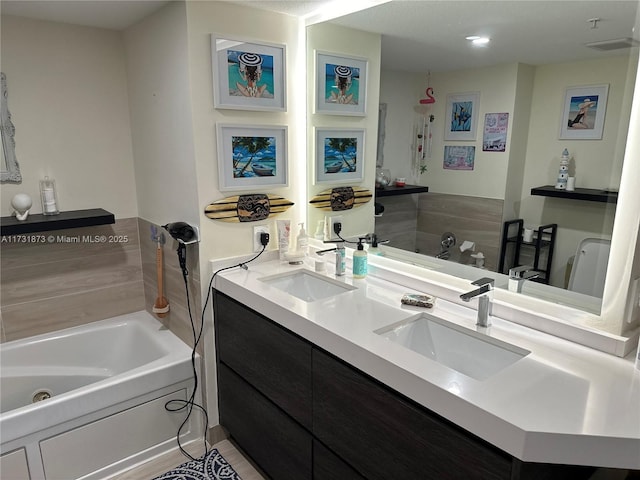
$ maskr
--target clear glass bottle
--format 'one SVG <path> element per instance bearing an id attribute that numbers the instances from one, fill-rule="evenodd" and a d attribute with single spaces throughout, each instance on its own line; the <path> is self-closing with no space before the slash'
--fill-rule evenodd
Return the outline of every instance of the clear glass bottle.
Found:
<path id="1" fill-rule="evenodd" d="M 43 180 L 40 181 L 40 190 L 42 205 L 42 211 L 43 215 L 55 215 L 59 214 L 57 196 L 56 192 L 55 181 L 46 176 Z"/>

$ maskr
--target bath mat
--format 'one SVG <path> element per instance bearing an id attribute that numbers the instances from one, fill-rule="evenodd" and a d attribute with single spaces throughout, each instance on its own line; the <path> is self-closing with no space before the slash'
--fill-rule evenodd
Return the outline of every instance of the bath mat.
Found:
<path id="1" fill-rule="evenodd" d="M 154 480 L 241 480 L 241 478 L 237 473 L 220 453 L 217 449 L 213 449 L 197 460 L 184 463 L 172 470 L 152 479 Z"/>

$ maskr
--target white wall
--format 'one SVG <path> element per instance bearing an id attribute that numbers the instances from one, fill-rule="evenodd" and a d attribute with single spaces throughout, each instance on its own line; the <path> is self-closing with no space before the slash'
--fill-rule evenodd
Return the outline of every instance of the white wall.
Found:
<path id="1" fill-rule="evenodd" d="M 1 184 L 1 215 L 6 216 L 12 214 L 11 199 L 18 192 L 28 193 L 33 199 L 32 213 L 42 213 L 39 192 L 39 181 L 46 175 L 56 180 L 60 210 L 103 208 L 114 213 L 119 218 L 136 217 L 137 211 L 123 43 L 120 32 L 2 15 L 2 70 L 7 76 L 10 109 L 16 130 L 16 153 L 23 179 L 21 184 Z"/>
<path id="2" fill-rule="evenodd" d="M 308 173 L 306 182 L 308 199 L 320 192 L 340 185 L 324 183 L 314 184 L 315 152 L 315 134 L 313 129 L 317 127 L 334 128 L 352 128 L 365 130 L 364 164 L 364 180 L 359 183 L 355 182 L 347 185 L 364 187 L 373 191 L 375 186 L 377 146 L 378 111 L 380 88 L 380 69 L 381 39 L 380 35 L 329 24 L 323 23 L 307 27 L 307 46 L 307 92 L 316 92 L 315 61 L 315 51 L 367 59 L 366 116 L 344 116 L 320 114 L 314 113 L 314 95 L 307 93 L 306 100 L 308 114 L 306 122 L 308 130 L 307 145 L 307 157 Z M 374 231 L 374 202 L 371 201 L 360 207 L 339 214 L 343 216 L 343 237 L 366 234 Z M 311 232 L 315 231 L 317 221 L 335 213 L 309 207 L 307 214 Z"/>
<path id="3" fill-rule="evenodd" d="M 185 221 L 197 226 L 200 222 L 193 140 L 193 129 L 189 77 L 187 24 L 185 4 L 181 2 L 171 2 L 167 6 L 124 32 L 132 130 L 139 216 L 153 223 L 161 225 L 170 222 Z"/>

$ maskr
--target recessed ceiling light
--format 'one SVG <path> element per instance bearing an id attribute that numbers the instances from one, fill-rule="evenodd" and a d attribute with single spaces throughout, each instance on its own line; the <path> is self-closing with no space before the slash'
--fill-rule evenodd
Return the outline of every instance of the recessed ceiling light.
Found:
<path id="1" fill-rule="evenodd" d="M 464 37 L 466 38 L 464 39 L 471 41 L 481 38 L 481 37 L 473 35 L 471 36 Z"/>
<path id="2" fill-rule="evenodd" d="M 470 42 L 474 45 L 477 46 L 482 46 L 487 45 L 490 41 L 491 40 L 487 37 L 480 37 L 478 38 L 474 39 Z"/>

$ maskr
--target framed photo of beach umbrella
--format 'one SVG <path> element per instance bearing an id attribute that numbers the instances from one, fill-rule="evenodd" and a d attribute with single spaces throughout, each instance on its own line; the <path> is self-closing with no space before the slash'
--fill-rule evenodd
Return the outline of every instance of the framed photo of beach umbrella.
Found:
<path id="1" fill-rule="evenodd" d="M 560 139 L 593 139 L 598 140 L 602 139 L 607 102 L 609 86 L 608 84 L 577 87 L 570 87 L 566 90 L 560 129 Z"/>
<path id="2" fill-rule="evenodd" d="M 271 188 L 284 187 L 288 185 L 287 161 L 287 126 L 253 126 L 222 124 L 217 124 L 219 191 L 230 191 L 254 189 L 258 188 L 264 190 Z"/>
<path id="3" fill-rule="evenodd" d="M 334 129 L 316 128 L 315 145 L 316 156 L 315 179 L 316 183 L 350 183 L 362 181 L 364 177 L 364 129 Z"/>
<path id="4" fill-rule="evenodd" d="M 285 69 L 286 49 L 284 45 L 255 42 L 212 34 L 211 38 L 214 108 L 225 109 L 286 111 L 286 74 Z"/>
<path id="5" fill-rule="evenodd" d="M 366 59 L 357 57 L 347 57 L 316 51 L 316 90 L 315 113 L 338 115 L 365 116 L 366 110 L 366 97 L 367 67 L 368 63 Z"/>

